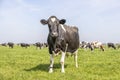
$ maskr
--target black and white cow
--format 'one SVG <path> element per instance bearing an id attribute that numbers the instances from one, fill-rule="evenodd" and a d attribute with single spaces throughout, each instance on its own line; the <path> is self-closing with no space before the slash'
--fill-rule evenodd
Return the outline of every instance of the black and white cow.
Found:
<path id="1" fill-rule="evenodd" d="M 26 47 L 24 48 L 30 47 L 30 44 L 24 43 L 20 43 L 21 48 L 22 47 Z"/>
<path id="2" fill-rule="evenodd" d="M 38 48 L 41 49 L 43 45 L 42 43 L 38 42 L 36 43 L 35 44 L 37 50 Z"/>
<path id="3" fill-rule="evenodd" d="M 8 44 L 9 48 L 13 48 L 14 47 L 14 43 L 10 42 L 8 42 Z"/>
<path id="4" fill-rule="evenodd" d="M 111 48 L 116 49 L 116 47 L 114 43 L 107 43 L 108 48 Z"/>
<path id="5" fill-rule="evenodd" d="M 65 72 L 64 67 L 64 63 L 66 52 L 71 52 L 69 53 L 74 54 L 74 58 L 76 65 L 76 67 L 78 67 L 77 58 L 77 54 L 79 46 L 79 37 L 78 28 L 74 26 L 72 27 L 73 26 L 68 26 L 64 24 L 67 21 L 64 19 L 59 20 L 56 16 L 50 16 L 48 20 L 42 19 L 40 22 L 44 25 L 46 25 L 47 23 L 49 30 L 48 39 L 47 39 L 50 56 L 50 64 L 49 71 L 50 73 L 53 72 L 54 56 L 55 53 L 56 55 L 58 51 L 60 51 L 62 56 L 61 57 L 60 64 L 61 62 L 61 72 L 65 73 L 63 72 Z"/>
<path id="6" fill-rule="evenodd" d="M 80 45 L 82 46 L 80 47 L 86 49 L 89 48 L 92 52 L 94 50 L 93 45 L 92 47 L 91 43 L 84 41 L 82 41 Z"/>
<path id="7" fill-rule="evenodd" d="M 6 48 L 7 44 L 6 43 L 2 43 L 1 46 L 5 46 Z"/>

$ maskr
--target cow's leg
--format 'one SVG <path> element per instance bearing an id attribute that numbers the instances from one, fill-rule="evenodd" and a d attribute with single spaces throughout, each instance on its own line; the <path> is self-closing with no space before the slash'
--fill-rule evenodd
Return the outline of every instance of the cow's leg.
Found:
<path id="1" fill-rule="evenodd" d="M 53 71 L 54 58 L 54 55 L 52 54 L 50 54 L 50 62 L 49 73 L 52 73 Z"/>
<path id="2" fill-rule="evenodd" d="M 77 60 L 78 56 L 77 53 L 78 55 L 78 50 L 76 50 L 74 54 L 74 59 L 76 68 L 78 68 L 78 61 Z"/>
<path id="3" fill-rule="evenodd" d="M 113 46 L 114 49 L 117 49 L 115 48 L 117 47 Z"/>
<path id="4" fill-rule="evenodd" d="M 61 72 L 64 73 L 65 72 L 64 67 L 65 54 L 67 53 L 63 52 L 62 51 L 61 61 L 60 59 L 61 67 Z"/>
<path id="5" fill-rule="evenodd" d="M 103 52 L 104 50 L 104 49 L 102 45 L 101 44 L 100 48 Z"/>
<path id="6" fill-rule="evenodd" d="M 54 58 L 54 53 L 53 55 L 52 49 L 53 48 L 49 47 L 50 59 L 50 64 L 49 69 L 49 73 L 52 73 L 53 71 Z"/>

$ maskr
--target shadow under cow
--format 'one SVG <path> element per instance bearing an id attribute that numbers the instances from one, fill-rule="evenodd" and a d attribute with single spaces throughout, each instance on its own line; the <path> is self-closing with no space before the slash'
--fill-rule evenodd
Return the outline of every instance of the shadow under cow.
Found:
<path id="1" fill-rule="evenodd" d="M 49 65 L 51 64 L 40 64 L 36 66 L 29 69 L 23 69 L 26 71 L 40 71 L 38 70 L 48 72 L 49 68 Z M 56 64 L 58 63 L 54 64 L 53 70 L 54 69 L 61 69 L 61 64 Z M 68 65 L 65 65 L 65 69 L 67 66 Z"/>

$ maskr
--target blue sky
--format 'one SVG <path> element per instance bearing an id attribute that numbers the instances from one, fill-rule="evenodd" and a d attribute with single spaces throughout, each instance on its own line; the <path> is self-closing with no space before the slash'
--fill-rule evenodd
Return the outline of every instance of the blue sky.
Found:
<path id="1" fill-rule="evenodd" d="M 0 43 L 7 42 L 13 42 L 17 43 L 24 42 L 32 43 L 39 42 L 46 42 L 47 37 L 48 33 L 48 27 L 41 24 L 39 23 L 40 19 L 48 19 L 51 15 L 55 15 L 56 16 L 60 19 L 64 18 L 67 22 L 65 23 L 69 25 L 74 25 L 78 27 L 79 28 L 80 40 L 83 41 L 95 41 L 108 42 L 120 42 L 120 36 L 119 38 L 120 32 L 120 0 L 0 0 Z"/>

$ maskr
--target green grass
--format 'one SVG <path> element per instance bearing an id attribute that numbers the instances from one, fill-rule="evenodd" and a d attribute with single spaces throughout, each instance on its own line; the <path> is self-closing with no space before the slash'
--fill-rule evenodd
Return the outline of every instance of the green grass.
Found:
<path id="1" fill-rule="evenodd" d="M 7 47 L 0 46 L 0 80 L 119 80 L 120 78 L 120 49 L 116 50 L 106 48 L 104 52 L 103 52 L 98 49 L 92 52 L 90 50 L 86 50 L 80 49 L 79 48 L 78 59 L 79 68 L 76 68 L 75 65 L 74 61 L 73 56 L 66 57 L 65 64 L 65 73 L 61 73 L 61 67 L 59 63 L 60 61 L 60 56 L 55 57 L 54 70 L 54 72 L 50 74 L 49 72 L 48 74 L 49 60 L 49 54 L 47 48 L 45 48 L 41 50 L 36 50 L 36 48 L 32 46 L 32 47 L 25 49 L 18 46 L 15 46 L 15 48 L 11 49 Z"/>

